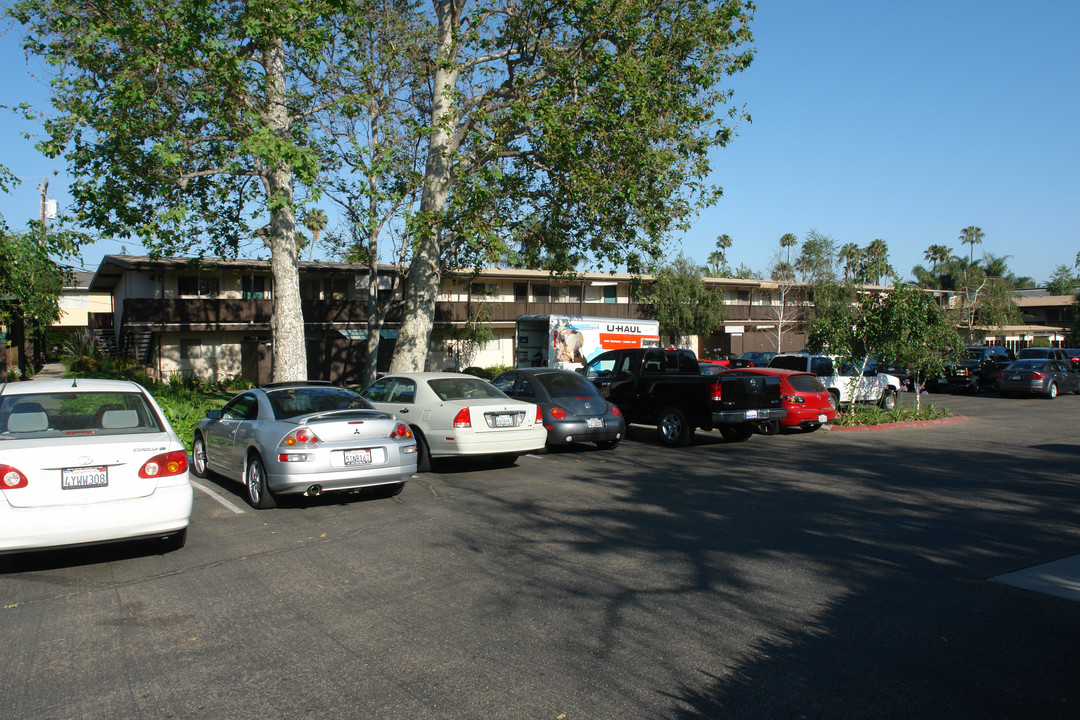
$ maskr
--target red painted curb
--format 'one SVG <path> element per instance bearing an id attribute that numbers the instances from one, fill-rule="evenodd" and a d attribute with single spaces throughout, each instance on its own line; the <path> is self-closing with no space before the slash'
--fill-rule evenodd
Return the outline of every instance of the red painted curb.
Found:
<path id="1" fill-rule="evenodd" d="M 869 426 L 841 426 L 829 425 L 829 432 L 866 431 L 875 431 L 904 428 L 909 428 L 938 425 L 966 421 L 969 419 L 965 416 L 953 416 L 953 417 L 922 421 L 903 422 Z"/>

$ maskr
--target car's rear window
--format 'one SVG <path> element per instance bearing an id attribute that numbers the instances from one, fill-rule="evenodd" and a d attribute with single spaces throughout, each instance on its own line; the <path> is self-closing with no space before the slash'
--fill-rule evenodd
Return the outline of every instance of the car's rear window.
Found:
<path id="1" fill-rule="evenodd" d="M 344 388 L 330 387 L 298 387 L 267 391 L 267 398 L 273 410 L 276 419 L 286 419 L 311 414 L 339 410 L 362 409 L 372 409 L 372 405 L 358 394 Z"/>
<path id="2" fill-rule="evenodd" d="M 1041 370 L 1050 363 L 1045 359 L 1038 359 L 1030 358 L 1015 361 L 1008 366 L 1008 369 L 1013 370 Z"/>
<path id="3" fill-rule="evenodd" d="M 0 396 L 0 439 L 54 438 L 70 436 L 105 435 L 117 435 L 157 433 L 163 430 L 159 417 L 143 395 L 137 392 L 99 392 L 74 390 L 60 393 L 37 393 Z"/>
<path id="4" fill-rule="evenodd" d="M 1026 348 L 1019 351 L 1018 356 L 1017 354 L 1018 359 L 1039 358 L 1046 358 L 1050 356 L 1050 350 L 1045 348 Z"/>
<path id="5" fill-rule="evenodd" d="M 509 397 L 488 382 L 475 378 L 443 378 L 429 380 L 428 384 L 440 400 L 464 400 L 492 398 L 497 399 L 507 399 Z"/>
<path id="6" fill-rule="evenodd" d="M 814 393 L 826 392 L 826 388 L 817 376 L 806 374 L 788 376 L 788 382 L 796 392 Z"/>
<path id="7" fill-rule="evenodd" d="M 769 366 L 775 368 L 791 370 L 799 370 L 803 371 L 807 370 L 808 360 L 807 356 L 776 356 L 769 362 Z"/>
<path id="8" fill-rule="evenodd" d="M 579 397 L 596 398 L 600 395 L 592 383 L 576 373 L 561 373 L 543 374 L 536 377 L 547 390 L 553 399 Z"/>

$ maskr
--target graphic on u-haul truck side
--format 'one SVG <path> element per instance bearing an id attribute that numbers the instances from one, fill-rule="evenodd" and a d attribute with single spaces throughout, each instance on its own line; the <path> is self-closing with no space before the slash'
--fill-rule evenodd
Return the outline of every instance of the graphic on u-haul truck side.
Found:
<path id="1" fill-rule="evenodd" d="M 659 325 L 657 321 L 556 315 L 518 316 L 516 323 L 515 342 L 515 367 L 548 366 L 570 368 L 583 367 L 588 360 L 603 351 L 613 349 L 659 346 Z"/>

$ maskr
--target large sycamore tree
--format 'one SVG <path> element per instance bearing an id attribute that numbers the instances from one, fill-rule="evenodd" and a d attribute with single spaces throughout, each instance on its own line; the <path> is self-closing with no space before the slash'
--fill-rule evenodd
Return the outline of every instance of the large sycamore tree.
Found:
<path id="1" fill-rule="evenodd" d="M 397 371 L 422 369 L 433 323 L 435 303 L 443 271 L 505 262 L 563 273 L 590 266 L 623 266 L 635 273 L 661 257 L 671 232 L 685 228 L 700 207 L 716 200 L 719 190 L 708 183 L 710 151 L 732 139 L 732 124 L 743 116 L 722 80 L 749 65 L 753 3 L 745 0 L 493 0 L 434 0 L 425 12 L 431 23 L 423 134 L 426 153 L 419 207 L 411 221 L 412 255 L 406 285 L 403 320 L 391 369 Z"/>
<path id="2" fill-rule="evenodd" d="M 25 26 L 24 47 L 56 68 L 51 83 L 54 112 L 46 124 L 47 137 L 38 147 L 49 156 L 64 156 L 75 181 L 71 189 L 77 221 L 108 235 L 137 235 L 154 254 L 238 256 L 245 241 L 261 236 L 270 248 L 273 279 L 273 374 L 275 380 L 307 379 L 306 356 L 299 290 L 295 183 L 312 185 L 321 164 L 307 141 L 307 119 L 326 102 L 318 57 L 331 39 L 332 20 L 341 9 L 334 0 L 89 0 L 23 0 L 9 11 Z"/>

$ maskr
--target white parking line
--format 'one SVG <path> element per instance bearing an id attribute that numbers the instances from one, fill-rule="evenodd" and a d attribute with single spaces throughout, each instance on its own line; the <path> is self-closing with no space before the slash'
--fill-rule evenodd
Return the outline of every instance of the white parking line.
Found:
<path id="1" fill-rule="evenodd" d="M 191 480 L 193 487 L 201 491 L 232 511 L 237 514 L 242 514 L 248 511 L 244 508 L 236 505 L 220 494 L 199 482 L 195 480 Z"/>

